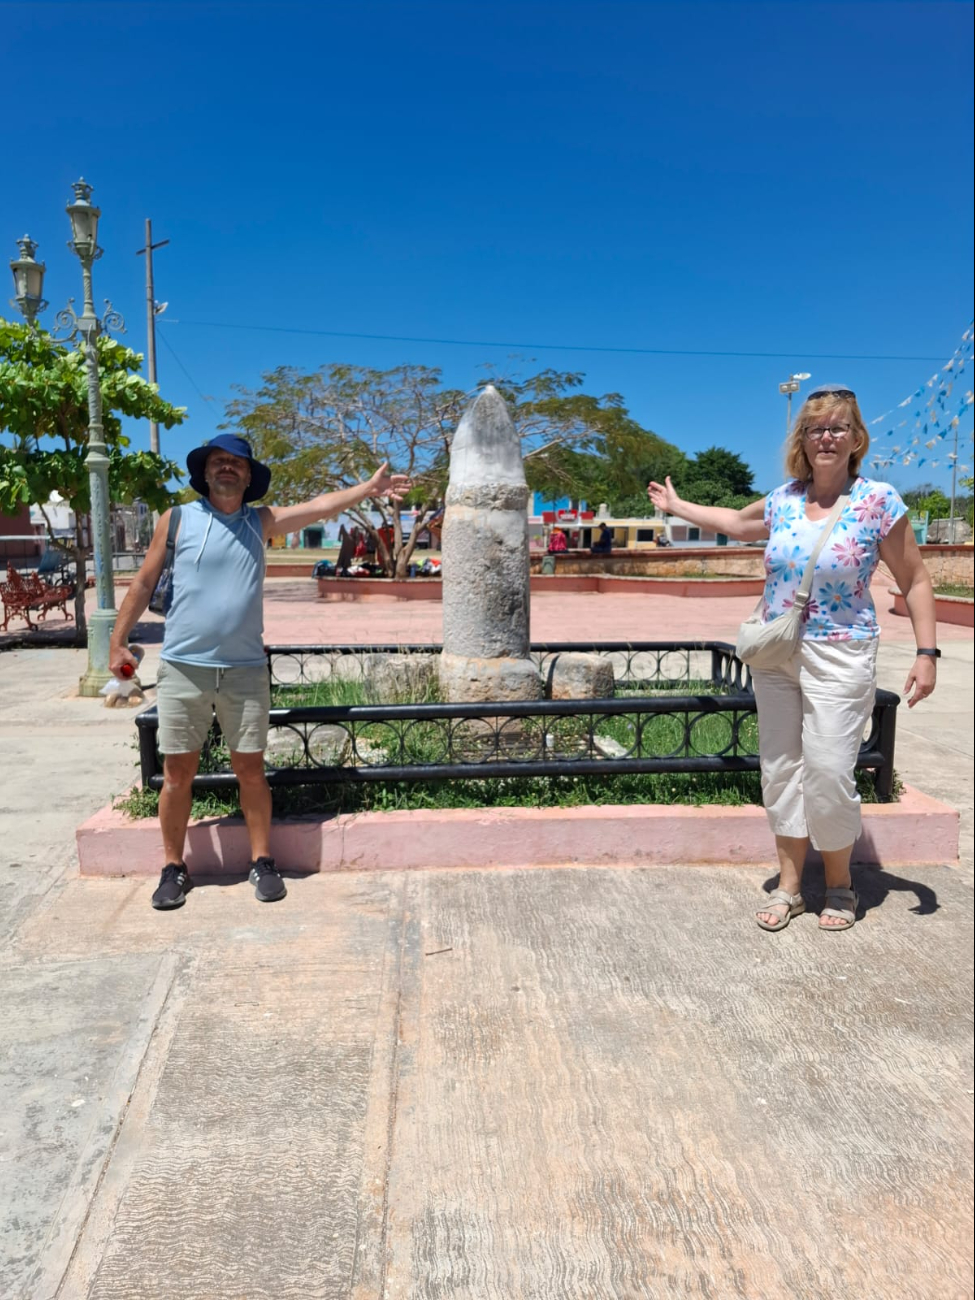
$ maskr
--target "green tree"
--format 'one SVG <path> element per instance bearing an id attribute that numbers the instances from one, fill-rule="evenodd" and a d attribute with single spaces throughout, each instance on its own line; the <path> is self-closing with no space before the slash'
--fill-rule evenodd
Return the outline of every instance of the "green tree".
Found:
<path id="1" fill-rule="evenodd" d="M 468 398 L 462 391 L 442 387 L 439 370 L 420 366 L 401 366 L 387 371 L 332 363 L 308 374 L 290 366 L 264 373 L 262 387 L 252 390 L 236 385 L 237 396 L 227 406 L 224 427 L 237 430 L 250 441 L 256 455 L 273 468 L 275 499 L 284 504 L 301 502 L 324 491 L 339 490 L 364 480 L 383 462 L 414 479 L 414 489 L 407 502 L 418 510 L 409 538 L 403 538 L 399 509 L 380 501 L 368 503 L 382 516 L 377 527 L 366 504 L 347 511 L 373 538 L 385 573 L 403 577 L 421 531 L 438 510 L 446 487 L 450 439 Z"/>
<path id="2" fill-rule="evenodd" d="M 665 442 L 657 461 L 641 468 L 638 476 L 643 487 L 631 495 L 615 500 L 613 506 L 615 513 L 629 517 L 650 517 L 654 512 L 644 490 L 651 479 L 662 483 L 669 474 L 680 496 L 699 504 L 740 509 L 759 496 L 754 490 L 752 470 L 737 454 L 716 446 L 707 449 L 691 459 Z"/>
<path id="3" fill-rule="evenodd" d="M 956 500 L 956 510 L 963 509 L 965 518 L 970 528 L 975 526 L 975 496 L 973 492 L 975 488 L 975 476 L 968 476 L 960 479 L 960 486 L 965 489 L 966 495 Z"/>
<path id="4" fill-rule="evenodd" d="M 927 512 L 931 521 L 949 518 L 951 506 L 950 498 L 941 489 L 930 483 L 924 483 L 906 491 L 903 495 L 903 499 L 910 509 L 923 513 Z"/>
<path id="5" fill-rule="evenodd" d="M 682 452 L 652 432 L 644 429 L 622 408 L 605 405 L 593 410 L 590 421 L 593 432 L 586 451 L 561 443 L 537 457 L 529 453 L 526 468 L 530 485 L 553 497 L 567 494 L 576 501 L 585 500 L 591 504 L 606 503 L 614 514 L 624 513 L 623 506 L 632 506 L 637 498 L 643 498 L 639 513 L 653 512 L 646 497 L 646 485 L 651 479 L 676 474 L 687 461 Z"/>
<path id="6" fill-rule="evenodd" d="M 375 539 L 378 556 L 387 575 L 404 575 L 420 534 L 441 505 L 448 480 L 450 442 L 471 394 L 443 386 L 440 369 L 405 365 L 385 371 L 331 363 L 309 374 L 287 366 L 264 375 L 260 389 L 237 388 L 238 396 L 228 404 L 224 427 L 237 430 L 250 440 L 257 455 L 274 467 L 275 498 L 287 504 L 360 482 L 382 461 L 413 479 L 415 486 L 407 502 L 418 509 L 410 536 L 403 538 L 399 511 L 380 501 L 369 503 L 381 516 L 378 526 L 365 507 L 347 513 Z M 490 376 L 477 386 L 493 383 L 507 402 L 522 442 L 530 487 L 597 500 L 604 489 L 607 448 L 621 465 L 634 438 L 656 441 L 629 418 L 618 395 L 595 397 L 581 391 L 584 376 L 549 369 L 526 377 Z"/>
<path id="7" fill-rule="evenodd" d="M 754 491 L 752 470 L 738 455 L 718 446 L 712 446 L 696 455 L 688 467 L 691 480 L 719 484 L 724 492 L 733 496 L 749 497 Z"/>
<path id="8" fill-rule="evenodd" d="M 44 512 L 52 492 L 57 491 L 76 516 L 76 531 L 72 553 L 76 568 L 75 618 L 78 642 L 83 644 L 86 633 L 84 605 L 86 558 L 83 542 L 83 521 L 90 508 L 89 475 L 84 463 L 87 454 L 88 410 L 87 373 L 83 354 L 56 341 L 45 331 L 0 319 L 0 510 L 12 514 L 25 505 L 35 504 Z M 153 419 L 168 429 L 182 422 L 186 413 L 159 397 L 158 388 L 137 374 L 143 357 L 106 335 L 97 342 L 105 440 L 108 448 L 110 500 L 125 503 L 141 500 L 154 509 L 165 509 L 171 498 L 166 482 L 183 474 L 175 463 L 150 452 L 127 452 L 130 441 L 122 432 L 121 417 Z M 50 542 L 58 545 L 48 519 Z"/>

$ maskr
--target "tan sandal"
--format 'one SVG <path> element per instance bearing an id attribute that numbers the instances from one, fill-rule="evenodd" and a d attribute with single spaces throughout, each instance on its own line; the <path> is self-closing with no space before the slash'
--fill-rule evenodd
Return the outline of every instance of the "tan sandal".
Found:
<path id="1" fill-rule="evenodd" d="M 768 931 L 778 931 L 788 926 L 792 918 L 801 914 L 805 911 L 805 903 L 801 893 L 793 895 L 781 889 L 776 889 L 770 893 L 768 903 L 756 912 L 758 926 Z M 778 907 L 785 907 L 785 911 L 776 923 L 770 923 L 762 919 L 761 913 L 772 912 Z"/>
<path id="2" fill-rule="evenodd" d="M 824 931 L 843 931 L 849 929 L 855 924 L 856 914 L 859 904 L 858 896 L 852 888 L 827 888 L 825 895 L 826 905 L 820 913 L 820 917 L 837 918 L 843 924 L 831 925 L 823 925 L 821 919 L 819 928 Z M 831 906 L 831 902 L 838 905 Z"/>

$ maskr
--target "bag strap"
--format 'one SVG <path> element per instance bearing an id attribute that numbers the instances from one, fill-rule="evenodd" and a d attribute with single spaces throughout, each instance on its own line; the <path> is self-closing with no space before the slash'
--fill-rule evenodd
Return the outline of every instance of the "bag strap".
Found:
<path id="1" fill-rule="evenodd" d="M 174 560 L 175 543 L 180 521 L 181 511 L 181 505 L 172 508 L 168 526 L 164 567 L 170 567 Z"/>
<path id="2" fill-rule="evenodd" d="M 854 480 L 848 479 L 843 492 L 837 499 L 826 520 L 820 536 L 809 558 L 796 593 L 794 604 L 802 609 L 809 600 L 816 563 L 840 516 L 850 499 L 849 490 Z"/>

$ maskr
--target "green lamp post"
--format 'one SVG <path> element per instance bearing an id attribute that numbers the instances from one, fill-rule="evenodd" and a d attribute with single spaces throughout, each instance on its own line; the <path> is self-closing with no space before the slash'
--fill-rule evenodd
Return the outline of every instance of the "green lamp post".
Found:
<path id="1" fill-rule="evenodd" d="M 81 695 L 97 695 L 112 675 L 108 670 L 109 643 L 116 620 L 116 596 L 112 572 L 112 516 L 108 486 L 108 449 L 101 417 L 101 391 L 99 377 L 98 336 L 104 329 L 125 330 L 122 318 L 106 299 L 105 314 L 99 321 L 91 288 L 91 267 L 101 256 L 98 240 L 100 209 L 91 203 L 91 187 L 83 178 L 73 184 L 74 200 L 66 209 L 72 221 L 72 236 L 67 245 L 82 263 L 82 281 L 85 306 L 80 317 L 74 310 L 74 298 L 68 298 L 68 306 L 55 317 L 56 328 L 80 339 L 85 357 L 88 385 L 88 453 L 85 459 L 91 498 L 91 548 L 95 574 L 95 609 L 88 618 L 88 664 L 78 688 Z"/>
<path id="2" fill-rule="evenodd" d="M 103 255 L 97 243 L 97 232 L 100 210 L 91 203 L 92 186 L 82 179 L 73 184 L 74 201 L 66 206 L 74 236 L 67 246 L 78 256 L 82 266 L 84 303 L 81 317 L 74 312 L 73 300 L 56 316 L 56 327 L 68 330 L 68 337 L 80 337 L 86 362 L 89 410 L 87 467 L 90 477 L 90 509 L 96 606 L 88 620 L 88 663 L 78 689 L 83 696 L 96 696 L 109 679 L 109 644 L 117 615 L 115 607 L 110 524 L 109 459 L 102 421 L 102 404 L 98 372 L 97 339 L 103 329 L 125 330 L 123 320 L 106 299 L 106 312 L 101 320 L 95 315 L 92 286 L 92 264 Z"/>
<path id="3" fill-rule="evenodd" d="M 82 179 L 73 184 L 74 201 L 66 206 L 74 236 L 67 246 L 78 256 L 82 266 L 84 306 L 80 318 L 74 310 L 74 298 L 55 317 L 55 329 L 69 339 L 79 338 L 86 363 L 89 414 L 86 464 L 90 478 L 92 548 L 96 590 L 96 608 L 88 619 L 88 663 L 78 689 L 83 696 L 97 696 L 111 676 L 109 669 L 109 642 L 116 618 L 112 561 L 110 493 L 108 480 L 109 460 L 102 420 L 102 405 L 98 371 L 97 338 L 104 329 L 125 331 L 123 319 L 106 299 L 106 311 L 101 320 L 95 315 L 92 286 L 92 265 L 103 254 L 96 241 L 100 210 L 91 203 L 92 186 Z M 42 297 L 45 263 L 35 261 L 36 243 L 26 235 L 17 241 L 22 255 L 11 263 L 16 295 L 10 302 L 17 306 L 31 327 L 49 304 Z"/>
<path id="4" fill-rule="evenodd" d="M 34 257 L 38 245 L 27 234 L 16 241 L 21 251 L 20 257 L 9 264 L 14 277 L 15 297 L 9 301 L 17 307 L 30 325 L 34 325 L 38 314 L 46 309 L 48 304 L 42 297 L 44 276 L 46 269 L 45 263 L 36 261 Z"/>

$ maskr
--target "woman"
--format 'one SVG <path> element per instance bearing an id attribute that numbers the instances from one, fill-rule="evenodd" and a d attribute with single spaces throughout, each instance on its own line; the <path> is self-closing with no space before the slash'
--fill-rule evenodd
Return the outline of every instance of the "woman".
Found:
<path id="1" fill-rule="evenodd" d="M 336 572 L 339 577 L 349 577 L 349 567 L 353 557 L 354 545 L 354 539 L 343 523 L 339 529 L 339 551 L 336 563 Z"/>
<path id="2" fill-rule="evenodd" d="M 556 554 L 566 552 L 568 545 L 566 534 L 561 529 L 556 527 L 552 531 L 550 535 L 547 549 L 549 554 Z"/>
<path id="3" fill-rule="evenodd" d="M 787 483 L 741 510 L 701 506 L 680 500 L 670 481 L 649 484 L 648 495 L 659 510 L 743 541 L 766 540 L 763 620 L 768 622 L 789 609 L 825 520 L 841 494 L 850 498 L 818 557 L 799 649 L 783 667 L 752 672 L 758 710 L 763 799 L 775 840 L 780 869 L 779 886 L 756 915 L 762 929 L 781 930 L 806 908 L 799 890 L 809 842 L 821 853 L 825 864 L 826 902 L 818 923 L 822 930 L 844 930 L 854 925 L 858 903 L 850 878 L 850 854 L 860 830 L 860 804 L 853 772 L 864 729 L 874 708 L 879 628 L 868 585 L 879 559 L 886 564 L 905 597 L 919 651 L 903 688 L 910 708 L 932 693 L 936 678 L 936 620 L 932 586 L 908 522 L 906 506 L 892 486 L 862 477 L 859 472 L 870 441 L 853 391 L 832 384 L 812 392 L 800 411 L 786 448 Z"/>

